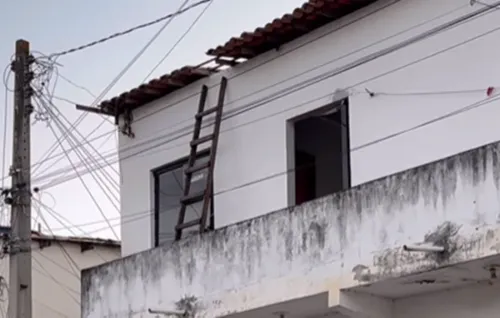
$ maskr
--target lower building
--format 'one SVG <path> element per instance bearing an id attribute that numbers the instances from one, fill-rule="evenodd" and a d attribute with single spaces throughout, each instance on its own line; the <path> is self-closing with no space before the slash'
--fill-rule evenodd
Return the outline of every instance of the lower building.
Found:
<path id="1" fill-rule="evenodd" d="M 32 279 L 33 285 L 32 294 L 33 318 L 77 317 L 81 317 L 81 301 L 80 276 L 81 270 L 114 260 L 120 257 L 120 242 L 112 240 L 81 237 L 72 237 L 45 235 L 40 232 L 32 232 Z M 0 260 L 0 313 L 1 317 L 7 317 L 8 299 L 9 255 L 5 254 Z M 10 233 L 10 227 L 0 227 L 0 234 Z"/>

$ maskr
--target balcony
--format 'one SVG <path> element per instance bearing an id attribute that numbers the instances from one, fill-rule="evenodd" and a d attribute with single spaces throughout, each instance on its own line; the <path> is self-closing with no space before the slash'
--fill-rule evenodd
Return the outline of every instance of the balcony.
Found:
<path id="1" fill-rule="evenodd" d="M 496 264 L 500 264 L 500 143 L 495 143 L 374 181 L 343 192 L 227 227 L 205 235 L 192 237 L 169 246 L 164 246 L 84 271 L 82 275 L 82 299 L 83 317 L 140 317 L 152 307 L 166 310 L 194 308 L 198 317 L 270 317 L 281 312 L 290 312 L 292 317 L 314 317 L 318 315 L 350 315 L 359 311 L 382 312 L 388 308 L 388 300 L 462 286 L 492 279 L 495 275 Z M 444 248 L 443 252 L 413 252 L 403 250 L 404 245 L 421 243 Z"/>

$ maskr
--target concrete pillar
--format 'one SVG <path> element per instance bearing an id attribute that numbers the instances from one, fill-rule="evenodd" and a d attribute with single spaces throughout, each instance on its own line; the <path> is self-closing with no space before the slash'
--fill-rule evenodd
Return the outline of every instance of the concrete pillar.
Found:
<path id="1" fill-rule="evenodd" d="M 350 318 L 393 318 L 393 302 L 392 300 L 367 294 L 357 293 L 350 291 L 345 291 L 340 290 L 336 291 L 330 291 L 329 298 L 329 306 L 331 310 Z"/>

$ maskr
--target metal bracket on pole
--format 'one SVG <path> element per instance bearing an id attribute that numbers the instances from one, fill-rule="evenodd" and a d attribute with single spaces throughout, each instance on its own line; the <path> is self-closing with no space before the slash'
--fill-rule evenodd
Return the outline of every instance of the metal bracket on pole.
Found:
<path id="1" fill-rule="evenodd" d="M 104 115 L 113 116 L 115 115 L 100 108 L 87 106 L 81 105 L 75 105 L 77 110 L 78 110 L 95 113 Z"/>
<path id="2" fill-rule="evenodd" d="M 128 109 L 126 110 L 125 110 L 123 114 L 124 122 L 122 127 L 120 127 L 120 129 L 121 133 L 129 137 L 130 138 L 135 138 L 135 135 L 133 131 L 132 132 L 132 127 L 131 125 L 133 120 L 133 116 L 131 111 Z"/>

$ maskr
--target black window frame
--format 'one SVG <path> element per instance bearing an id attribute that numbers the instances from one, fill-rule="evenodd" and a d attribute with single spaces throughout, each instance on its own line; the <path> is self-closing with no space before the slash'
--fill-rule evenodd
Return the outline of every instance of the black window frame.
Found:
<path id="1" fill-rule="evenodd" d="M 159 234 L 160 230 L 159 225 L 159 208 L 160 204 L 159 199 L 159 182 L 160 176 L 164 174 L 180 168 L 184 166 L 188 163 L 189 155 L 181 158 L 156 168 L 151 170 L 153 178 L 154 204 L 154 247 L 160 246 Z M 208 219 L 208 230 L 214 230 L 214 197 L 213 192 L 210 199 L 210 207 Z M 210 149 L 206 149 L 198 152 L 198 158 L 208 157 L 210 154 Z M 212 189 L 213 187 L 213 178 L 212 180 Z"/>

